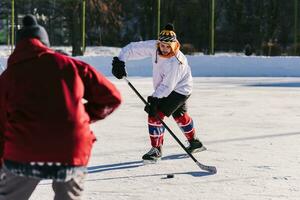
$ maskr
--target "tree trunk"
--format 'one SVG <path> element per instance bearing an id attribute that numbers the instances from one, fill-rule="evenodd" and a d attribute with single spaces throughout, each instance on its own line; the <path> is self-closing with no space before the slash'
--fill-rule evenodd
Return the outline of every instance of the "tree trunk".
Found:
<path id="1" fill-rule="evenodd" d="M 81 30 L 80 15 L 77 14 L 80 12 L 78 8 L 80 7 L 78 5 L 77 9 L 78 11 L 73 12 L 72 23 L 72 56 L 76 56 L 83 55 L 83 52 L 81 48 Z"/>
<path id="2" fill-rule="evenodd" d="M 72 56 L 78 56 L 83 55 L 83 52 L 81 48 L 81 17 L 80 19 L 81 13 L 81 2 L 79 1 L 75 2 L 72 3 L 74 3 L 73 6 L 72 15 L 71 13 L 72 18 L 70 19 L 71 27 L 70 25 L 71 30 L 70 37 L 71 35 L 72 52 Z"/>

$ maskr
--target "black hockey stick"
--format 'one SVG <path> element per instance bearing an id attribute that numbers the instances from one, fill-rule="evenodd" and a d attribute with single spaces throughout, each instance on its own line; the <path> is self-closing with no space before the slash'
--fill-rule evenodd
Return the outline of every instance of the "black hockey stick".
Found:
<path id="1" fill-rule="evenodd" d="M 178 138 L 173 132 L 160 117 L 156 115 L 156 117 L 163 125 L 168 131 L 171 135 L 177 142 L 185 151 L 194 162 L 203 170 L 207 171 L 211 173 L 217 173 L 217 170 L 215 166 L 208 166 L 203 164 L 198 161 L 197 160 L 186 148 Z M 141 95 L 131 83 L 125 76 L 124 78 L 130 87 L 143 102 L 146 105 L 148 105 L 148 103 Z"/>

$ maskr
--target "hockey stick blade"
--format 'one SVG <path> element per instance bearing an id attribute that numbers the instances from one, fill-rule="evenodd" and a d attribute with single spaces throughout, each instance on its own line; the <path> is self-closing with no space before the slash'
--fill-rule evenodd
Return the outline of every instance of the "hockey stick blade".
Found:
<path id="1" fill-rule="evenodd" d="M 217 170 L 215 166 L 208 166 L 201 163 L 197 161 L 196 163 L 200 168 L 200 169 L 204 170 L 213 174 L 216 174 L 217 172 Z"/>

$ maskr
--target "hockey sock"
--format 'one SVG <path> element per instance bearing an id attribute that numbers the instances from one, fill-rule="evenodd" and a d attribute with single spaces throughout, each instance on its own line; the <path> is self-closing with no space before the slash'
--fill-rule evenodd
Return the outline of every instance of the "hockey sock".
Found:
<path id="1" fill-rule="evenodd" d="M 176 122 L 180 128 L 183 132 L 185 136 L 189 141 L 193 139 L 194 139 L 195 133 L 195 131 L 192 118 L 186 113 L 182 114 L 184 115 L 174 118 Z"/>
<path id="2" fill-rule="evenodd" d="M 151 142 L 152 147 L 159 147 L 163 145 L 163 140 L 165 128 L 164 127 L 159 120 L 154 117 L 148 117 L 148 124 L 149 134 Z M 159 111 L 158 115 L 163 121 L 164 115 L 164 114 L 160 112 Z"/>

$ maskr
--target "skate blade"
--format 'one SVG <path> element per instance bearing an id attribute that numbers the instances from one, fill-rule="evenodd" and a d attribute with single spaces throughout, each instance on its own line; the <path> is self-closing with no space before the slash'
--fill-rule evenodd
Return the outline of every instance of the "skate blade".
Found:
<path id="1" fill-rule="evenodd" d="M 204 151 L 206 151 L 208 149 L 204 146 L 200 147 L 202 148 L 198 148 L 190 152 L 191 153 L 198 153 Z"/>
<path id="2" fill-rule="evenodd" d="M 158 162 L 160 159 L 161 158 L 154 160 L 143 160 L 143 164 L 145 165 L 154 164 L 158 163 Z"/>

